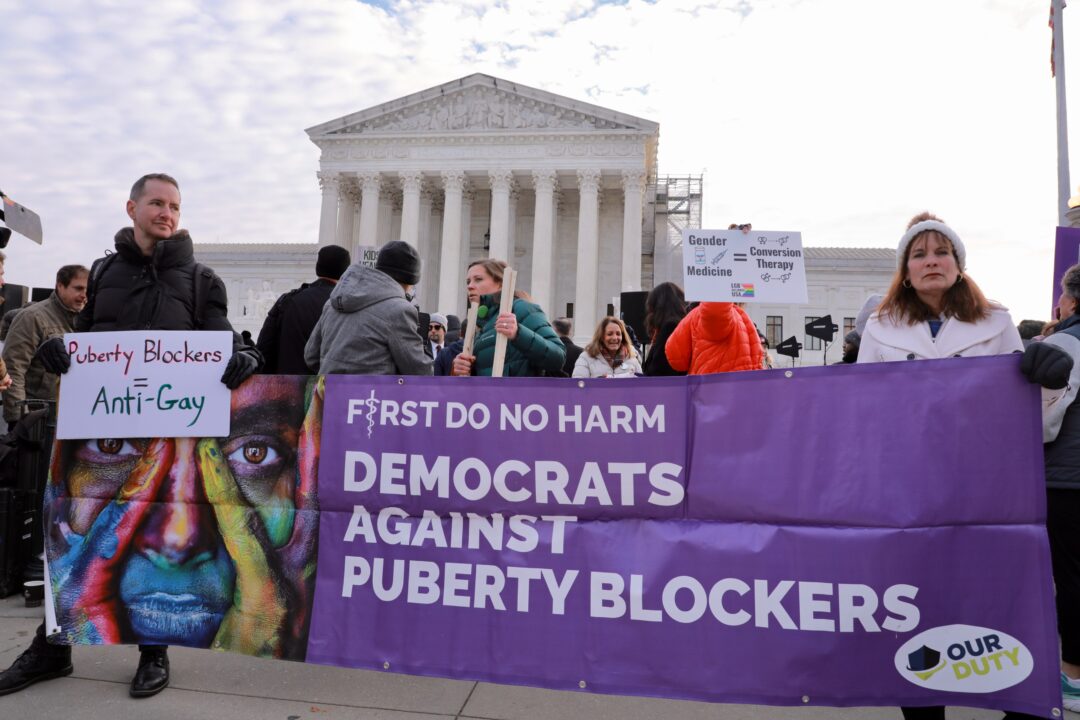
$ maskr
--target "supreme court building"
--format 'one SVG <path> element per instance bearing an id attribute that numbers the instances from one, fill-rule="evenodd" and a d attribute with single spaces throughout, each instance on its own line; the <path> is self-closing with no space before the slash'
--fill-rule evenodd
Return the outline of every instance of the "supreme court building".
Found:
<path id="1" fill-rule="evenodd" d="M 322 193 L 317 242 L 290 244 L 198 244 L 197 258 L 215 268 L 228 286 L 232 325 L 256 333 L 277 296 L 313 278 L 316 248 L 334 243 L 350 250 L 354 260 L 397 238 L 417 247 L 424 263 L 416 300 L 424 311 L 465 316 L 464 276 L 468 261 L 490 257 L 505 260 L 518 272 L 517 288 L 528 292 L 549 317 L 573 316 L 575 341 L 587 344 L 597 323 L 613 304 L 617 313 L 621 292 L 647 290 L 666 279 L 682 284 L 680 238 L 668 208 L 697 208 L 682 220 L 701 228 L 701 182 L 681 200 L 669 203 L 666 195 L 677 185 L 657 176 L 658 123 L 482 74 L 475 74 L 315 126 L 306 131 L 321 153 L 317 178 Z M 815 266 L 842 273 L 850 286 L 852 269 L 827 254 L 819 266 L 808 252 L 808 284 L 829 285 L 830 277 L 815 277 Z M 827 309 L 844 317 L 856 314 L 864 295 L 861 283 L 843 294 L 821 293 L 821 297 L 853 299 L 854 308 Z M 869 269 L 868 288 L 875 289 L 894 260 Z M 793 308 L 788 328 L 809 313 L 826 314 L 824 310 Z"/>

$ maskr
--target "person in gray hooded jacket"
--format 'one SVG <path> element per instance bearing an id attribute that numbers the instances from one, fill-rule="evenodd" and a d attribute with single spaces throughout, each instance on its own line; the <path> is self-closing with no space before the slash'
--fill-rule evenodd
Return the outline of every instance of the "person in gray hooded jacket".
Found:
<path id="1" fill-rule="evenodd" d="M 320 318 L 305 347 L 304 360 L 312 370 L 321 374 L 401 375 L 431 375 L 433 360 L 424 350 L 426 339 L 419 335 L 419 311 L 411 304 L 409 294 L 420 278 L 421 261 L 417 251 L 405 242 L 395 240 L 380 249 L 374 270 L 354 262 L 341 278 L 324 306 Z"/>

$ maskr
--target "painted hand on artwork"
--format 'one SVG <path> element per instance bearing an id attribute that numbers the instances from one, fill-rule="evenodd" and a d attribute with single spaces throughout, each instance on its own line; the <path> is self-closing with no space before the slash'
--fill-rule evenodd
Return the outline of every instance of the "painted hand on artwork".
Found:
<path id="1" fill-rule="evenodd" d="M 169 440 L 155 439 L 148 444 L 114 497 L 103 496 L 90 487 L 82 497 L 69 498 L 64 476 L 58 469 L 62 455 L 59 443 L 55 452 L 46 493 L 46 505 L 70 507 L 66 521 L 53 524 L 50 540 L 50 576 L 55 595 L 60 599 L 57 608 L 59 625 L 66 631 L 68 642 L 115 643 L 122 641 L 116 588 L 123 573 L 135 532 L 142 523 L 172 464 L 174 448 Z M 90 442 L 98 443 L 97 451 L 106 456 L 120 444 L 120 451 L 128 441 L 103 440 Z"/>
<path id="2" fill-rule="evenodd" d="M 222 539 L 236 570 L 234 601 L 226 613 L 213 642 L 214 648 L 254 655 L 303 659 L 315 576 L 318 514 L 316 490 L 324 383 L 321 378 L 312 390 L 307 412 L 300 430 L 296 453 L 295 480 L 289 498 L 268 499 L 256 508 L 249 502 L 228 461 L 237 451 L 226 455 L 214 439 L 200 440 L 198 447 L 198 459 L 207 499 L 212 505 Z"/>

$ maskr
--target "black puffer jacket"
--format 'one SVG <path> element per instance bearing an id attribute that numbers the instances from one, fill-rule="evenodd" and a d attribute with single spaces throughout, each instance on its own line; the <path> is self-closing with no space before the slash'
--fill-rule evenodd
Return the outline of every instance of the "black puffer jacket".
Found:
<path id="1" fill-rule="evenodd" d="M 75 331 L 168 330 L 233 330 L 227 318 L 227 298 L 224 283 L 214 274 L 205 305 L 203 321 L 200 327 L 195 318 L 195 263 L 192 240 L 186 231 L 182 230 L 167 240 L 158 241 L 151 256 L 144 256 L 136 245 L 133 228 L 123 228 L 115 236 L 116 255 L 92 283 L 93 294 L 76 320 Z"/>
<path id="2" fill-rule="evenodd" d="M 307 375 L 311 373 L 304 360 L 305 346 L 321 316 L 323 308 L 335 286 L 332 280 L 319 278 L 279 297 L 269 312 L 258 336 L 256 346 L 264 357 L 263 372 L 269 374 Z"/>

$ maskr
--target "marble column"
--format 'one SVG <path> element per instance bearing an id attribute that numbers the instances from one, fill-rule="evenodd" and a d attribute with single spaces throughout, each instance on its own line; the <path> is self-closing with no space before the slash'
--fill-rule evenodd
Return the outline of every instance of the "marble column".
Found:
<path id="1" fill-rule="evenodd" d="M 418 171 L 407 171 L 401 173 L 401 182 L 403 197 L 400 239 L 412 246 L 419 249 L 420 245 L 420 197 L 422 189 L 422 174 Z"/>
<path id="2" fill-rule="evenodd" d="M 463 170 L 449 170 L 441 173 L 445 197 L 444 201 L 440 277 L 438 292 L 438 307 L 441 312 L 451 312 L 460 316 L 461 307 L 464 290 L 458 283 L 458 268 L 462 263 L 462 194 L 465 178 Z"/>
<path id="3" fill-rule="evenodd" d="M 579 204 L 577 259 L 574 307 L 574 338 L 576 343 L 583 346 L 589 343 L 593 331 L 600 318 L 597 307 L 599 244 L 599 194 L 601 170 L 591 168 L 578 170 Z"/>
<path id="4" fill-rule="evenodd" d="M 437 288 L 439 269 L 439 255 L 437 251 L 431 230 L 433 203 L 433 196 L 431 191 L 423 186 L 419 193 L 418 202 L 418 240 L 417 247 L 422 259 L 421 297 L 421 308 L 432 308 L 437 300 Z"/>
<path id="5" fill-rule="evenodd" d="M 394 192 L 392 188 L 388 188 L 383 190 L 380 196 L 379 218 L 378 222 L 377 239 L 377 246 L 382 247 L 396 237 L 392 237 L 393 216 L 396 211 L 400 211 L 401 205 L 401 198 Z"/>
<path id="6" fill-rule="evenodd" d="M 555 171 L 551 170 L 533 171 L 535 195 L 534 226 L 532 256 L 532 267 L 530 288 L 534 301 L 551 317 L 558 317 L 551 304 L 553 299 L 554 217 L 554 188 L 557 180 Z"/>
<path id="7" fill-rule="evenodd" d="M 476 195 L 475 191 L 466 179 L 462 192 L 462 251 L 461 260 L 458 264 L 457 271 L 457 286 L 459 290 L 459 301 L 464 302 L 460 298 L 464 296 L 466 269 L 466 263 L 483 255 L 475 254 L 472 249 L 472 212 Z"/>
<path id="8" fill-rule="evenodd" d="M 551 209 L 553 242 L 552 251 L 552 273 L 549 281 L 549 285 L 553 306 L 552 312 L 554 317 L 561 317 L 566 315 L 565 301 L 559 306 L 554 305 L 559 301 L 556 273 L 559 266 L 559 252 L 560 238 L 559 229 L 560 215 L 564 206 L 564 196 L 560 189 L 559 183 L 556 178 Z"/>
<path id="9" fill-rule="evenodd" d="M 339 245 L 354 252 L 353 243 L 355 226 L 354 222 L 355 212 L 361 196 L 354 183 L 350 180 L 345 180 L 340 184 L 339 193 L 339 205 L 337 233 Z"/>
<path id="10" fill-rule="evenodd" d="M 517 213 L 520 194 L 517 188 L 512 185 L 509 197 L 508 212 L 508 221 L 507 256 L 506 260 L 513 268 L 517 269 L 518 265 L 516 262 L 516 249 L 515 245 L 516 239 Z"/>
<path id="11" fill-rule="evenodd" d="M 623 171 L 622 178 L 624 201 L 621 292 L 641 291 L 642 224 L 642 199 L 645 181 L 645 173 L 640 171 Z"/>
<path id="12" fill-rule="evenodd" d="M 359 246 L 368 247 L 376 247 L 379 221 L 381 178 L 379 172 L 369 172 L 358 175 L 362 195 L 360 211 Z"/>
<path id="13" fill-rule="evenodd" d="M 318 242 L 320 247 L 337 244 L 337 225 L 340 176 L 333 172 L 318 172 L 317 176 L 322 195 L 319 235 Z"/>
<path id="14" fill-rule="evenodd" d="M 513 182 L 512 171 L 504 169 L 490 171 L 491 189 L 491 212 L 490 245 L 489 257 L 511 262 L 512 258 L 508 257 L 509 249 L 510 219 L 509 203 Z"/>

